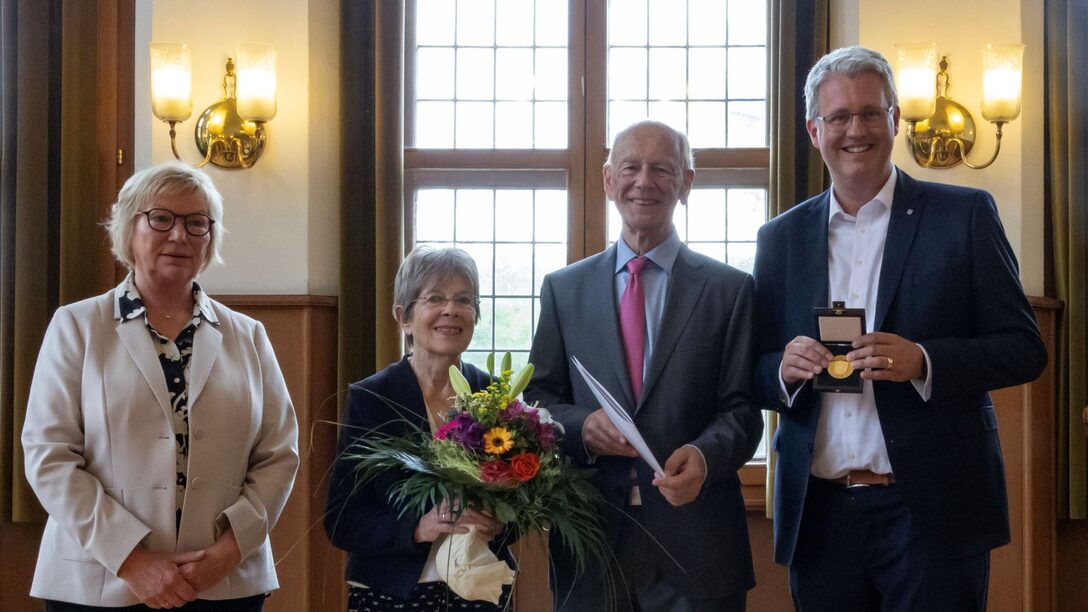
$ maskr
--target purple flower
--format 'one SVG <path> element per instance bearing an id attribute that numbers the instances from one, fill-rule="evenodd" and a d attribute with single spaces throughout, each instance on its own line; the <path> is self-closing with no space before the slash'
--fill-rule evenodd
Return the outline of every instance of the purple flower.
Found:
<path id="1" fill-rule="evenodd" d="M 538 440 L 542 448 L 550 448 L 555 445 L 556 441 L 554 428 L 550 424 L 540 423 L 537 430 Z"/>
<path id="2" fill-rule="evenodd" d="M 515 420 L 521 417 L 526 413 L 524 404 L 518 400 L 514 400 L 507 404 L 500 414 L 500 420 L 507 421 Z"/>
<path id="3" fill-rule="evenodd" d="M 439 439 L 447 439 L 458 443 L 467 448 L 475 450 L 482 449 L 484 429 L 468 412 L 462 411 L 452 420 L 447 422 L 436 432 L 435 437 Z"/>

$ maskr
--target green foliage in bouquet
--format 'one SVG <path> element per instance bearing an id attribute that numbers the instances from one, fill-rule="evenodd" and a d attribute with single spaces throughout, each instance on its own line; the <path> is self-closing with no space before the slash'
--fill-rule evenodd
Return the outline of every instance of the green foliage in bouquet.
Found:
<path id="1" fill-rule="evenodd" d="M 530 363 L 514 374 L 509 353 L 504 356 L 498 376 L 494 372 L 494 354 L 486 362 L 493 381 L 486 389 L 474 393 L 458 368 L 450 366 L 450 379 L 456 394 L 455 403 L 434 435 L 412 423 L 416 431 L 404 437 L 373 431 L 360 435 L 346 451 L 346 458 L 354 460 L 361 485 L 392 469 L 408 474 L 388 490 L 389 500 L 405 514 L 418 518 L 445 498 L 453 508 L 471 507 L 484 510 L 519 533 L 554 530 L 576 561 L 578 572 L 592 559 L 603 563 L 608 554 L 600 518 L 601 494 L 588 480 L 592 470 L 577 468 L 559 452 L 557 437 L 563 433 L 561 424 L 553 420 L 547 409 L 527 406 L 518 397 L 532 377 L 533 367 Z"/>

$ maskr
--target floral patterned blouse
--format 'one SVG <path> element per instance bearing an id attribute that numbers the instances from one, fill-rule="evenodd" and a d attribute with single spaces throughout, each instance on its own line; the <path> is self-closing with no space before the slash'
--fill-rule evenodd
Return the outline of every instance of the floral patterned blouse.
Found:
<path id="1" fill-rule="evenodd" d="M 209 299 L 196 282 L 193 283 L 194 306 L 191 320 L 175 339 L 167 338 L 154 328 L 148 317 L 131 273 L 126 280 L 125 290 L 118 298 L 118 309 L 123 324 L 142 319 L 156 349 L 164 375 L 172 406 L 173 425 L 177 454 L 176 500 L 177 521 L 180 526 L 182 508 L 186 491 L 189 437 L 188 376 L 195 332 L 203 322 L 218 326 L 219 322 L 213 310 Z"/>

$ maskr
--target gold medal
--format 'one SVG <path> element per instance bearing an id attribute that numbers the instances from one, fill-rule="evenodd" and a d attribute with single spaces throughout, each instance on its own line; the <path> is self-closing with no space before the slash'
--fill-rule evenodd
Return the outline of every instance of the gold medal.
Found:
<path id="1" fill-rule="evenodd" d="M 850 376 L 855 370 L 847 359 L 845 355 L 835 355 L 827 366 L 827 373 L 834 378 L 839 379 L 844 379 Z"/>

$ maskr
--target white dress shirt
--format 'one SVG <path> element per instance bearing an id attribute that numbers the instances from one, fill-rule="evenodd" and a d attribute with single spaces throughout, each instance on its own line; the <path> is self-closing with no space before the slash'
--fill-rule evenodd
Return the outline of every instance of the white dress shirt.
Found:
<path id="1" fill-rule="evenodd" d="M 897 174 L 895 168 L 875 197 L 860 208 L 856 217 L 845 213 L 837 199 L 832 185 L 828 223 L 828 259 L 829 301 L 843 301 L 848 308 L 865 308 L 866 332 L 874 331 L 879 281 Z M 852 470 L 868 470 L 880 474 L 893 473 L 877 413 L 872 381 L 865 380 L 862 394 L 838 393 L 822 393 L 815 441 L 811 475 L 821 478 L 830 479 L 842 477 Z M 928 354 L 922 348 L 927 367 L 927 379 L 911 381 L 922 398 L 930 397 L 932 370 Z M 789 399 L 790 405 L 796 394 L 796 390 Z"/>
<path id="2" fill-rule="evenodd" d="M 844 301 L 848 308 L 864 308 L 866 331 L 873 330 L 882 261 L 894 190 L 896 174 L 894 169 L 888 180 L 873 200 L 863 205 L 855 218 L 843 211 L 832 188 L 828 224 L 828 259 L 829 301 Z M 871 380 L 865 380 L 862 394 L 836 393 L 822 393 L 811 474 L 821 478 L 838 478 L 853 470 L 866 469 L 883 475 L 892 471 L 877 413 Z"/>

